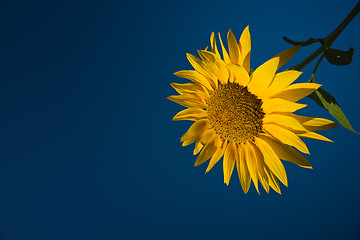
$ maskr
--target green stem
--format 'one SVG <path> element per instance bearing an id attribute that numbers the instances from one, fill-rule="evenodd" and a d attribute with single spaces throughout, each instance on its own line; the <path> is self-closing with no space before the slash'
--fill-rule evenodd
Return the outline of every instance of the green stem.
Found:
<path id="1" fill-rule="evenodd" d="M 311 83 L 315 83 L 315 75 L 318 68 L 325 55 L 323 54 L 318 61 L 314 69 L 311 77 L 309 82 Z"/>
<path id="2" fill-rule="evenodd" d="M 356 5 L 343 21 L 341 22 L 337 28 L 326 37 L 323 39 L 323 43 L 321 47 L 320 47 L 315 51 L 308 57 L 305 60 L 298 64 L 294 66 L 289 68 L 289 69 L 296 70 L 300 71 L 302 69 L 306 66 L 321 54 L 325 49 L 326 48 L 330 48 L 333 43 L 341 33 L 354 18 L 360 11 L 360 0 Z"/>

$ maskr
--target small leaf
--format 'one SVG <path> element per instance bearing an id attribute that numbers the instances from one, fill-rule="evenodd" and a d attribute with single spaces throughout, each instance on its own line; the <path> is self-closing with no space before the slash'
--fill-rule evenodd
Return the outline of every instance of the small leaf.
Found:
<path id="1" fill-rule="evenodd" d="M 348 51 L 345 51 L 337 49 L 329 48 L 330 49 L 325 49 L 324 53 L 325 57 L 331 64 L 338 65 L 347 65 L 351 63 L 352 61 L 352 60 L 354 49 L 350 47 Z"/>
<path id="2" fill-rule="evenodd" d="M 303 46 L 307 46 L 313 43 L 318 42 L 321 40 L 319 39 L 310 38 L 306 41 L 295 41 L 290 39 L 285 36 L 284 35 L 283 40 L 284 40 L 288 43 L 294 46 L 298 46 L 299 45 Z"/>
<path id="3" fill-rule="evenodd" d="M 329 93 L 320 87 L 319 89 L 314 92 L 308 96 L 309 98 L 313 100 L 320 106 L 324 108 L 333 116 L 337 119 L 342 126 L 352 131 L 357 133 L 352 127 L 345 115 L 340 108 L 340 107 L 335 98 Z"/>

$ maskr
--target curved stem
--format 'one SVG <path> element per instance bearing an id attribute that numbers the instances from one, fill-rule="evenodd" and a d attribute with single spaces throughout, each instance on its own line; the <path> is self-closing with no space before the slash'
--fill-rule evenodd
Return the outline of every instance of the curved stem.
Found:
<path id="1" fill-rule="evenodd" d="M 360 11 L 360 0 L 355 7 L 353 9 L 347 16 L 339 25 L 336 29 L 325 38 L 326 41 L 325 42 L 329 44 L 331 47 L 331 45 L 335 40 L 347 26 Z"/>

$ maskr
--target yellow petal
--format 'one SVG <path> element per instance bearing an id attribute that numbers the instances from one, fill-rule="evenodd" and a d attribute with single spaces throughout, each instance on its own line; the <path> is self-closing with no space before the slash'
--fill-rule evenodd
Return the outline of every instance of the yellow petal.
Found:
<path id="1" fill-rule="evenodd" d="M 217 150 L 213 155 L 206 170 L 206 173 L 210 171 L 212 168 L 220 159 L 224 154 L 225 150 L 227 147 L 227 141 L 221 141 L 219 137 L 216 140 L 215 144 L 217 145 Z"/>
<path id="2" fill-rule="evenodd" d="M 216 133 L 212 128 L 210 129 L 209 129 L 202 133 L 200 139 L 197 141 L 200 141 L 201 144 L 205 145 L 210 142 L 210 141 Z"/>
<path id="3" fill-rule="evenodd" d="M 303 131 L 307 132 L 307 131 L 303 125 L 298 121 L 294 118 L 288 115 L 276 114 L 267 114 L 263 119 L 263 124 L 269 124 L 273 123 L 281 125 L 295 130 Z"/>
<path id="4" fill-rule="evenodd" d="M 266 124 L 268 125 L 263 125 L 263 129 L 267 132 L 272 136 L 277 139 L 284 144 L 286 144 L 292 146 L 296 148 L 300 151 L 304 153 L 309 154 L 309 152 L 305 143 L 294 133 L 279 126 L 271 124 Z"/>
<path id="5" fill-rule="evenodd" d="M 202 141 L 197 140 L 195 144 L 195 147 L 193 151 L 193 155 L 195 155 L 199 153 L 203 147 L 204 145 L 200 142 Z M 184 143 L 186 142 L 185 140 Z"/>
<path id="6" fill-rule="evenodd" d="M 311 132 L 307 130 L 303 131 L 297 130 L 276 124 L 274 124 L 281 127 L 287 130 L 292 132 L 298 136 L 299 137 L 309 138 L 319 140 L 331 142 L 333 142 L 333 141 L 321 135 L 314 132 Z"/>
<path id="7" fill-rule="evenodd" d="M 173 74 L 179 77 L 188 79 L 205 87 L 209 90 L 213 90 L 213 88 L 210 83 L 208 78 L 207 78 L 201 74 L 193 70 L 184 70 L 176 72 Z"/>
<path id="8" fill-rule="evenodd" d="M 194 83 L 186 83 L 184 84 L 174 83 L 169 84 L 180 94 L 187 93 L 189 93 L 197 95 L 202 98 L 205 99 L 209 98 L 209 94 L 207 90 L 201 85 Z"/>
<path id="9" fill-rule="evenodd" d="M 243 64 L 242 64 L 246 71 L 249 72 L 250 70 L 250 62 L 251 44 L 251 39 L 249 30 L 249 26 L 247 26 L 244 30 L 240 38 L 239 43 L 241 53 L 243 60 Z"/>
<path id="10" fill-rule="evenodd" d="M 230 64 L 231 63 L 230 58 L 226 50 L 222 41 L 220 33 L 218 34 L 222 49 L 223 59 L 226 64 Z"/>
<path id="11" fill-rule="evenodd" d="M 199 138 L 203 132 L 204 132 L 210 128 L 210 124 L 208 120 L 204 119 L 201 119 L 192 124 L 186 133 L 181 137 L 181 141 L 185 141 L 190 139 Z"/>
<path id="12" fill-rule="evenodd" d="M 266 174 L 264 169 L 266 165 L 265 166 L 264 159 L 262 158 L 256 158 L 256 162 L 257 168 L 258 178 L 261 184 L 267 193 L 269 193 L 269 182 L 267 174 Z"/>
<path id="13" fill-rule="evenodd" d="M 224 69 L 226 66 L 224 62 L 214 54 L 212 52 L 204 51 L 199 50 L 198 52 L 200 56 L 204 61 L 205 64 L 208 68 L 210 72 L 211 70 L 212 76 L 214 76 L 216 77 L 212 80 L 217 88 L 218 84 L 217 79 L 219 79 L 221 83 L 222 82 L 227 81 L 227 77 L 226 74 L 228 71 L 225 72 Z"/>
<path id="14" fill-rule="evenodd" d="M 247 26 L 243 31 L 239 40 L 239 44 L 241 52 L 243 58 L 245 58 L 251 50 L 251 38 L 249 30 L 249 26 Z"/>
<path id="15" fill-rule="evenodd" d="M 203 99 L 202 99 L 198 96 L 194 94 L 190 94 L 184 93 L 186 94 L 178 95 L 174 95 L 167 97 L 168 99 L 181 105 L 185 107 L 192 108 L 206 108 L 207 106 L 204 101 Z"/>
<path id="16" fill-rule="evenodd" d="M 266 114 L 269 114 L 273 112 L 293 112 L 302 108 L 306 107 L 308 105 L 304 104 L 296 103 L 282 99 L 278 98 L 270 98 L 272 99 L 268 99 L 264 100 L 263 105 L 262 103 L 262 108 Z"/>
<path id="17" fill-rule="evenodd" d="M 251 54 L 250 51 L 244 59 L 243 62 L 243 64 L 242 64 L 246 71 L 249 73 L 251 68 L 250 67 L 250 56 Z"/>
<path id="18" fill-rule="evenodd" d="M 262 172 L 264 173 L 258 172 L 259 177 L 259 181 L 263 187 L 266 192 L 269 193 L 269 181 L 266 173 L 265 172 L 265 171 L 262 167 Z M 266 166 L 265 163 L 264 166 Z"/>
<path id="19" fill-rule="evenodd" d="M 242 64 L 242 58 L 240 54 L 239 46 L 238 45 L 235 37 L 231 30 L 230 29 L 227 36 L 229 51 L 231 63 L 236 64 Z"/>
<path id="20" fill-rule="evenodd" d="M 301 137 L 314 139 L 323 141 L 332 142 L 333 142 L 333 141 L 327 138 L 326 137 L 314 132 L 307 132 L 303 133 L 297 133 L 297 135 Z"/>
<path id="21" fill-rule="evenodd" d="M 249 171 L 247 166 L 245 152 L 244 145 L 242 144 L 239 145 L 236 155 L 237 153 L 236 164 L 240 182 L 242 187 L 245 194 L 247 193 L 250 187 L 251 183 L 251 179 Z"/>
<path id="22" fill-rule="evenodd" d="M 193 155 L 194 155 L 198 154 L 203 147 L 203 146 L 207 144 L 215 134 L 215 131 L 213 129 L 209 129 L 205 131 L 197 138 L 195 146 L 193 153 Z"/>
<path id="23" fill-rule="evenodd" d="M 247 142 L 244 145 L 245 156 L 246 164 L 250 174 L 250 176 L 252 179 L 256 189 L 259 194 L 258 185 L 257 170 L 256 159 L 256 155 L 252 146 L 252 145 Z"/>
<path id="24" fill-rule="evenodd" d="M 310 131 L 314 131 L 327 130 L 338 126 L 339 125 L 330 120 L 322 118 L 317 118 L 302 116 L 297 115 L 293 114 L 289 114 L 296 119 L 302 124 L 303 124 L 306 129 Z"/>
<path id="25" fill-rule="evenodd" d="M 186 146 L 192 144 L 194 142 L 196 142 L 199 137 L 200 136 L 194 136 L 193 138 L 183 141 L 182 146 Z"/>
<path id="26" fill-rule="evenodd" d="M 272 187 L 277 193 L 281 194 L 280 186 L 279 185 L 278 181 L 276 177 L 266 165 L 264 170 L 267 176 L 270 187 Z"/>
<path id="27" fill-rule="evenodd" d="M 268 178 L 265 172 L 265 168 L 264 157 L 262 153 L 259 148 L 255 144 L 250 141 L 246 142 L 248 143 L 253 147 L 256 157 L 256 161 L 258 178 L 263 187 L 268 194 L 269 191 L 269 187 Z"/>
<path id="28" fill-rule="evenodd" d="M 274 78 L 277 67 L 279 62 L 279 58 L 272 58 L 260 66 L 254 71 L 252 75 L 252 79 L 249 84 L 248 87 L 250 91 L 254 94 L 258 96 L 270 85 Z"/>
<path id="29" fill-rule="evenodd" d="M 258 147 L 253 143 L 249 141 L 249 142 L 253 147 L 256 157 L 255 157 L 257 169 L 256 168 L 257 173 L 257 177 L 264 188 L 266 192 L 269 192 L 269 186 L 267 178 L 267 176 L 264 169 L 266 166 L 266 164 L 264 162 L 264 157 L 262 153 Z M 260 194 L 259 190 L 257 188 L 258 193 Z"/>
<path id="30" fill-rule="evenodd" d="M 214 64 L 215 73 L 219 81 L 223 83 L 227 83 L 229 76 L 229 71 L 227 68 L 227 64 L 222 60 L 220 56 L 216 55 L 213 53 L 204 51 L 203 54 L 206 58 L 207 62 L 210 62 Z"/>
<path id="31" fill-rule="evenodd" d="M 280 59 L 279 65 L 278 66 L 278 70 L 281 67 L 290 60 L 301 47 L 302 46 L 294 46 L 294 47 L 287 49 L 284 51 L 276 55 L 275 57 L 279 57 Z"/>
<path id="32" fill-rule="evenodd" d="M 235 79 L 236 80 L 234 81 L 243 86 L 247 86 L 249 82 L 249 75 L 247 71 L 246 71 L 244 67 L 240 66 L 241 65 L 229 64 L 228 67 L 230 71 L 233 75 Z"/>
<path id="33" fill-rule="evenodd" d="M 214 35 L 214 32 L 212 32 L 210 39 L 211 44 L 212 52 L 218 56 L 219 58 L 220 56 L 219 51 L 218 51 L 216 43 L 216 39 Z"/>
<path id="34" fill-rule="evenodd" d="M 261 97 L 266 98 L 271 97 L 280 92 L 287 87 L 297 79 L 297 78 L 303 73 L 298 71 L 292 70 L 288 70 L 283 72 L 275 74 L 273 81 L 267 89 L 263 93 Z"/>
<path id="35" fill-rule="evenodd" d="M 190 120 L 194 121 L 208 117 L 207 116 L 207 112 L 204 110 L 200 108 L 187 108 L 177 113 L 173 118 L 174 121 L 185 120 Z"/>
<path id="36" fill-rule="evenodd" d="M 274 96 L 275 98 L 279 98 L 295 102 L 309 95 L 319 88 L 321 85 L 322 84 L 310 83 L 296 83 L 298 84 L 293 84 L 286 88 L 281 92 Z"/>
<path id="37" fill-rule="evenodd" d="M 285 169 L 279 158 L 269 144 L 262 139 L 260 138 L 255 138 L 255 143 L 258 147 L 262 153 L 264 157 L 264 162 L 275 175 L 278 179 L 279 178 L 282 183 L 286 186 L 288 185 L 287 181 L 287 177 Z"/>
<path id="38" fill-rule="evenodd" d="M 194 166 L 197 166 L 203 163 L 209 159 L 215 152 L 216 150 L 215 141 L 216 135 L 213 135 L 213 136 L 210 140 L 204 147 L 197 158 L 197 159 Z"/>
<path id="39" fill-rule="evenodd" d="M 259 135 L 259 139 L 260 138 L 268 143 L 274 151 L 279 158 L 286 161 L 289 161 L 298 165 L 302 167 L 312 169 L 311 165 L 308 161 L 303 155 L 293 148 L 287 145 L 285 145 L 270 137 L 263 135 Z"/>
<path id="40" fill-rule="evenodd" d="M 224 180 L 224 184 L 225 182 L 228 186 L 234 168 L 237 155 L 235 147 L 235 143 L 231 142 L 228 143 L 230 144 L 228 144 L 224 154 L 223 166 Z"/>
<path id="41" fill-rule="evenodd" d="M 214 89 L 215 88 L 217 87 L 214 84 L 216 77 L 206 64 L 205 64 L 198 58 L 191 54 L 187 53 L 187 57 L 189 61 L 196 71 L 212 80 L 210 83 Z"/>

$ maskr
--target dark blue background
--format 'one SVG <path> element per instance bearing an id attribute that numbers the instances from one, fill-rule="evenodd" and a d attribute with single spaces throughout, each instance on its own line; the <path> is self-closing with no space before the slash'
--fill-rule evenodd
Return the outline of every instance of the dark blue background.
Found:
<path id="1" fill-rule="evenodd" d="M 0 6 L 0 102 L 1 106 L 0 145 L 0 239 L 246 239 L 360 239 L 359 135 L 340 127 L 323 133 L 336 143 L 305 140 L 312 154 L 307 157 L 315 169 L 304 169 L 285 161 L 290 187 L 281 186 L 282 196 L 272 191 L 268 195 L 262 188 L 260 197 L 253 186 L 247 195 L 243 193 L 237 175 L 233 175 L 229 187 L 223 184 L 222 163 L 217 164 L 211 172 L 205 174 L 206 165 L 194 168 L 193 146 L 181 147 L 179 139 L 191 122 L 172 122 L 172 118 L 182 107 L 165 99 L 176 92 L 169 86 L 170 82 L 187 82 L 174 76 L 172 72 L 191 68 L 185 57 L 186 51 L 193 54 L 209 45 L 211 31 L 220 32 L 224 38 L 230 27 L 238 38 L 243 30 L 249 24 L 252 38 L 252 69 L 289 46 L 281 39 L 285 35 L 295 40 L 305 40 L 310 37 L 324 37 L 336 27 L 355 5 L 357 1 L 238 1 L 37 1 L 1 1 Z M 360 53 L 360 18 L 358 15 L 332 46 L 345 50 L 350 46 L 355 48 L 353 63 L 348 66 L 336 67 L 324 61 L 319 68 L 316 80 L 335 96 L 355 129 L 360 131 L 359 97 Z M 308 99 L 303 99 L 309 106 L 298 114 L 334 118 Z M 298 63 L 318 47 L 311 46 L 301 50 L 287 66 Z M 315 62 L 306 68 L 299 81 L 304 82 L 309 79 Z"/>

